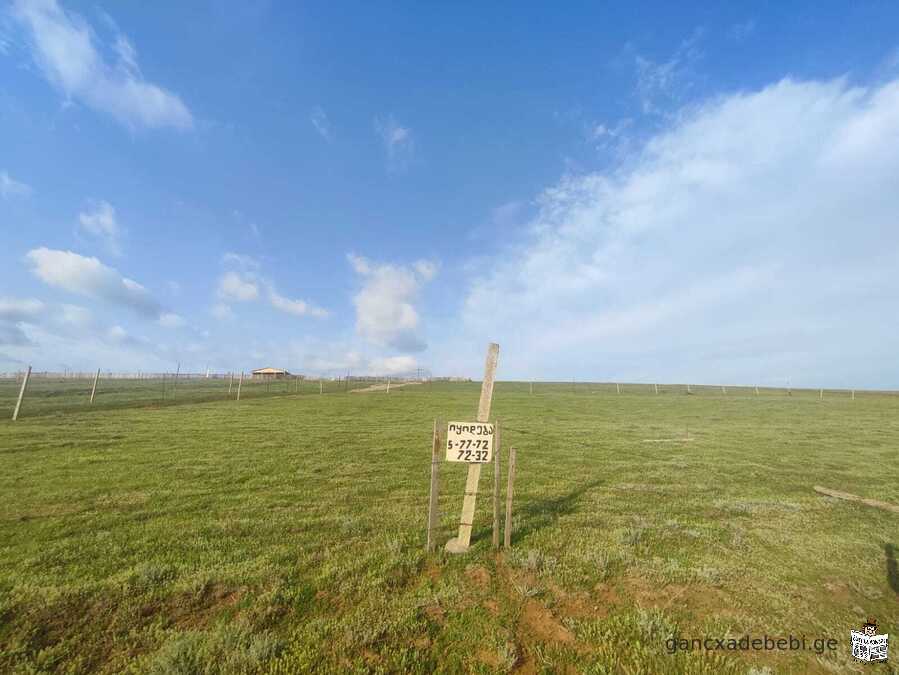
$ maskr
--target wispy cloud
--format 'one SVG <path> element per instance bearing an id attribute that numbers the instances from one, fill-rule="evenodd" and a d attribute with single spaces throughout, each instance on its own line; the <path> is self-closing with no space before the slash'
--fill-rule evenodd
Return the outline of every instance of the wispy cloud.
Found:
<path id="1" fill-rule="evenodd" d="M 117 220 L 115 208 L 107 201 L 101 201 L 91 204 L 89 208 L 79 214 L 78 218 L 82 231 L 103 241 L 110 253 L 117 256 L 121 255 L 120 239 L 121 229 Z"/>
<path id="2" fill-rule="evenodd" d="M 743 42 L 749 38 L 754 32 L 756 28 L 756 23 L 755 19 L 749 19 L 747 20 L 733 25 L 729 32 L 730 37 L 738 43 Z"/>
<path id="3" fill-rule="evenodd" d="M 422 351 L 428 346 L 419 333 L 420 317 L 415 305 L 422 287 L 433 278 L 437 270 L 436 264 L 429 261 L 419 261 L 408 267 L 395 265 L 374 263 L 365 258 L 350 253 L 348 260 L 362 282 L 362 287 L 353 300 L 356 310 L 356 328 L 359 335 L 373 344 L 406 352 Z"/>
<path id="4" fill-rule="evenodd" d="M 414 157 L 415 145 L 411 129 L 401 125 L 390 115 L 385 118 L 376 118 L 375 123 L 375 129 L 385 148 L 388 169 L 392 171 L 403 171 L 408 168 Z"/>
<path id="5" fill-rule="evenodd" d="M 4 199 L 15 197 L 27 197 L 31 195 L 33 191 L 29 185 L 14 179 L 5 171 L 0 171 L 0 196 Z"/>
<path id="6" fill-rule="evenodd" d="M 310 115 L 310 120 L 314 127 L 321 137 L 330 142 L 333 138 L 332 126 L 328 117 L 324 110 L 317 105 L 312 111 Z"/>
<path id="7" fill-rule="evenodd" d="M 120 34 L 113 46 L 116 57 L 115 63 L 108 63 L 95 45 L 95 34 L 91 27 L 80 15 L 62 9 L 55 0 L 14 0 L 11 13 L 30 33 L 33 57 L 48 81 L 68 98 L 77 100 L 96 110 L 110 115 L 129 128 L 146 128 L 171 127 L 186 129 L 193 127 L 193 115 L 177 95 L 144 79 L 138 66 L 136 50 L 127 38 Z"/>
<path id="8" fill-rule="evenodd" d="M 638 53 L 634 58 L 637 79 L 636 92 L 643 114 L 661 114 L 673 106 L 679 105 L 687 96 L 692 83 L 693 68 L 702 55 L 698 44 L 704 32 L 697 28 L 690 37 L 681 42 L 674 54 L 665 62 L 658 62 Z"/>
<path id="9" fill-rule="evenodd" d="M 269 286 L 268 291 L 268 298 L 272 307 L 282 312 L 296 316 L 308 316 L 312 317 L 323 318 L 328 316 L 328 312 L 303 300 L 286 298 L 278 293 L 273 286 Z"/>

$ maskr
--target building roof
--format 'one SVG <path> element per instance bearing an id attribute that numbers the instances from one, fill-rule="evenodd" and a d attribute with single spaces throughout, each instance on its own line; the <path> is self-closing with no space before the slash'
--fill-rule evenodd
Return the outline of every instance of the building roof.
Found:
<path id="1" fill-rule="evenodd" d="M 252 371 L 252 374 L 287 374 L 288 370 L 269 367 L 258 369 Z"/>

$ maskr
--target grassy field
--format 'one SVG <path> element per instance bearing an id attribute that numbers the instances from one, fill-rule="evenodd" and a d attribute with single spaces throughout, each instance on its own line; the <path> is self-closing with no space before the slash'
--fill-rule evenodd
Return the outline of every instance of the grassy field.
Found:
<path id="1" fill-rule="evenodd" d="M 503 446 L 518 448 L 513 550 L 497 554 L 490 549 L 490 468 L 484 469 L 471 553 L 461 556 L 423 553 L 432 419 L 473 419 L 480 389 L 477 383 L 421 385 L 375 393 L 276 396 L 147 407 L 57 409 L 0 424 L 0 672 L 212 673 L 294 672 L 825 673 L 899 673 L 898 643 L 888 664 L 862 666 L 849 656 L 849 632 L 870 615 L 899 640 L 899 515 L 815 494 L 813 484 L 899 504 L 899 397 L 802 392 L 703 389 L 689 396 L 680 388 L 625 387 L 619 396 L 612 385 L 560 385 L 497 384 L 492 412 L 501 421 Z M 806 637 L 807 651 L 667 652 L 668 638 L 745 636 Z M 441 544 L 455 533 L 465 477 L 465 465 L 441 466 Z M 836 639 L 836 650 L 815 653 L 814 639 Z"/>

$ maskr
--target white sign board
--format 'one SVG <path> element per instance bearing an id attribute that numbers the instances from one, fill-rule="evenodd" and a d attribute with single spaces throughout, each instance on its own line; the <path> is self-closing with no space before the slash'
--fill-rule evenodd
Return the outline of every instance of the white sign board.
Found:
<path id="1" fill-rule="evenodd" d="M 446 461 L 453 462 L 480 463 L 489 463 L 492 459 L 495 425 L 491 423 L 469 422 L 449 422 L 447 432 Z"/>

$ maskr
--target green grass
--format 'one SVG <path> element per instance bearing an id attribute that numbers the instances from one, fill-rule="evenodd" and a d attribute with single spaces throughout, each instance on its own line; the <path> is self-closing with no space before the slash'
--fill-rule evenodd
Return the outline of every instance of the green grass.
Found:
<path id="1" fill-rule="evenodd" d="M 492 471 L 483 471 L 472 549 L 465 556 L 423 553 L 432 421 L 474 417 L 479 384 L 436 384 L 367 394 L 294 395 L 166 406 L 55 410 L 0 425 L 0 672 L 200 673 L 205 672 L 508 672 L 663 673 L 898 672 L 895 644 L 891 662 L 864 668 L 849 655 L 849 632 L 872 614 L 886 633 L 899 634 L 899 515 L 816 495 L 811 486 L 820 485 L 899 504 L 899 397 L 803 392 L 701 389 L 690 397 L 676 387 L 628 386 L 617 396 L 613 385 L 537 385 L 499 383 L 494 398 L 493 415 L 501 420 L 503 446 L 518 448 L 513 550 L 496 555 L 490 548 Z M 800 636 L 837 639 L 836 652 L 666 653 L 665 640 L 675 634 L 683 637 Z M 464 464 L 441 465 L 441 544 L 455 534 L 465 478 Z"/>

